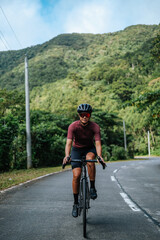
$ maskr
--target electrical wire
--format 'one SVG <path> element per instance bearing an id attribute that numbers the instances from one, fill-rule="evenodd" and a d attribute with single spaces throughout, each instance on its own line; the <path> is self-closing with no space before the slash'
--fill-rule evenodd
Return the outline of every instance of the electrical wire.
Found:
<path id="1" fill-rule="evenodd" d="M 3 44 L 6 48 L 8 50 L 10 50 L 11 49 L 9 44 L 8 43 L 1 30 L 0 31 L 0 38 Z M 3 39 L 4 39 L 4 40 L 3 41 Z"/>
<path id="2" fill-rule="evenodd" d="M 10 27 L 10 30 L 11 28 L 13 35 L 14 33 L 14 36 L 18 43 L 21 48 L 23 48 L 22 45 L 19 40 L 17 36 L 10 23 L 4 11 L 0 5 L 0 8 L 7 22 Z"/>
<path id="3" fill-rule="evenodd" d="M 3 39 L 0 35 L 0 39 L 7 50 L 9 50 L 7 46 L 3 40 Z"/>

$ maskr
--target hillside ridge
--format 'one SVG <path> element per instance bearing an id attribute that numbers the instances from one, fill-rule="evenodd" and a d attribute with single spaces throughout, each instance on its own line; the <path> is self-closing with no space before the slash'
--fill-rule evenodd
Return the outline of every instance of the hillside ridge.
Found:
<path id="1" fill-rule="evenodd" d="M 138 50 L 149 41 L 150 42 L 155 37 L 159 30 L 159 25 L 133 25 L 135 26 L 130 26 L 120 31 L 112 33 L 96 34 L 82 34 L 76 33 L 59 35 L 48 41 L 40 45 L 32 46 L 32 47 L 16 51 L 0 52 L 0 88 L 15 89 L 17 88 L 24 89 L 24 58 L 26 51 L 29 59 L 30 77 L 30 85 L 31 89 L 37 86 L 41 86 L 47 83 L 54 82 L 58 80 L 64 79 L 72 72 L 82 75 L 83 78 L 89 74 L 99 63 L 101 64 L 106 61 L 110 61 L 110 58 L 117 60 L 120 56 L 125 56 L 130 53 L 133 53 Z"/>

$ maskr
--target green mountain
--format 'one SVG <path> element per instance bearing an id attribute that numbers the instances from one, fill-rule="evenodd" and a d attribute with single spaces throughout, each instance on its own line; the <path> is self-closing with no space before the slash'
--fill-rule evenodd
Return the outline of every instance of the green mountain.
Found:
<path id="1" fill-rule="evenodd" d="M 122 31 L 104 34 L 63 34 L 58 36 L 43 44 L 17 51 L 0 52 L 0 89 L 15 90 L 24 92 L 24 62 L 25 54 L 27 54 L 29 61 L 29 78 L 31 93 L 31 110 L 34 111 L 48 112 L 74 120 L 76 117 L 76 111 L 77 105 L 83 102 L 87 102 L 91 104 L 94 109 L 103 113 L 98 115 L 102 126 L 109 122 L 109 126 L 112 130 L 112 113 L 120 119 L 121 124 L 125 119 L 127 135 L 133 137 L 132 148 L 137 153 L 147 153 L 147 131 L 149 130 L 151 134 L 151 144 L 152 150 L 159 148 L 158 143 L 160 140 L 159 118 L 160 88 L 159 40 L 156 40 L 160 32 L 160 25 L 138 25 L 128 27 Z M 115 124 L 114 129 L 115 133 L 120 126 Z M 4 97 L 0 98 L 0 105 L 2 101 L 4 109 Z M 106 139 L 110 137 L 106 129 Z M 111 141 L 110 145 L 115 144 L 115 141 Z M 121 135 L 121 144 L 124 138 Z M 110 117 L 104 114 L 111 114 Z M 115 147 L 109 146 L 112 150 Z M 116 145 L 120 144 L 116 140 Z M 104 119 L 104 123 L 100 120 Z M 117 139 L 118 133 L 115 136 Z"/>
<path id="2" fill-rule="evenodd" d="M 132 79 L 136 79 L 138 74 L 139 79 L 150 76 L 152 80 L 153 71 L 156 76 L 156 66 L 153 67 L 150 58 L 149 50 L 152 43 L 152 39 L 156 36 L 159 31 L 159 25 L 139 25 L 126 28 L 125 30 L 113 33 L 103 34 L 62 34 L 43 44 L 17 51 L 0 52 L 0 88 L 13 89 L 17 88 L 24 89 L 24 58 L 27 53 L 29 60 L 29 69 L 30 85 L 31 89 L 37 86 L 41 86 L 47 83 L 52 83 L 69 77 L 70 73 L 74 73 L 84 80 L 95 81 L 103 80 L 108 84 L 109 84 L 118 80 L 120 74 L 123 78 Z M 138 84 L 140 80 L 134 84 L 134 86 Z"/>

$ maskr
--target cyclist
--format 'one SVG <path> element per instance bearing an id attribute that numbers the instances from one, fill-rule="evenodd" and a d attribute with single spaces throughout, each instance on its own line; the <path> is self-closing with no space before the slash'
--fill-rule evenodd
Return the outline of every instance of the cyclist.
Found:
<path id="1" fill-rule="evenodd" d="M 92 107 L 88 104 L 80 104 L 77 109 L 77 110 L 80 120 L 74 122 L 69 126 L 68 131 L 67 140 L 65 150 L 65 156 L 63 160 L 63 164 L 66 164 L 70 155 L 70 151 L 71 153 L 71 159 L 80 159 L 83 157 L 81 156 L 86 156 L 86 159 L 95 159 L 96 155 L 100 156 L 103 162 L 102 153 L 101 140 L 100 133 L 100 129 L 99 125 L 94 122 L 90 121 L 90 119 L 92 111 Z M 74 202 L 72 213 L 73 218 L 74 217 L 78 217 L 78 200 L 79 188 L 81 172 L 81 163 L 77 162 L 71 162 L 73 174 L 72 187 L 73 188 Z M 90 191 L 91 199 L 94 199 L 93 200 L 97 198 L 97 192 L 95 188 L 95 180 L 96 172 L 95 163 L 87 163 L 88 170 L 88 174 L 90 179 Z M 95 144 L 94 146 L 94 142 L 95 140 Z M 73 141 L 73 145 L 72 147 L 72 143 Z"/>

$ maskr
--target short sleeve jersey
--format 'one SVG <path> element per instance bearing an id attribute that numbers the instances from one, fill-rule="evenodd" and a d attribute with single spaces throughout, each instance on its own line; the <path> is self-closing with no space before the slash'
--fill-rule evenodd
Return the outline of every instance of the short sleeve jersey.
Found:
<path id="1" fill-rule="evenodd" d="M 100 129 L 99 125 L 93 122 L 89 121 L 89 123 L 85 126 L 83 126 L 80 121 L 76 121 L 69 125 L 67 139 L 72 139 L 73 141 L 73 147 L 82 148 L 86 147 L 89 148 L 94 146 L 94 141 L 100 141 L 101 139 L 100 133 Z"/>

